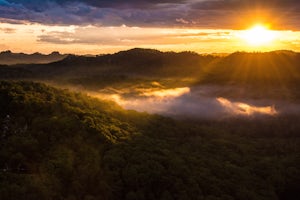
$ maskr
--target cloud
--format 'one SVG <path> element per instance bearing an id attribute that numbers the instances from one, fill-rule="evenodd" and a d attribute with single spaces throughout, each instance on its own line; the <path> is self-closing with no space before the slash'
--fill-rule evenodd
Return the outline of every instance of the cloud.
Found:
<path id="1" fill-rule="evenodd" d="M 250 23 L 258 21 L 271 23 L 276 28 L 300 29 L 300 1 L 296 0 L 267 0 L 263 1 L 257 0 L 164 0 L 109 0 L 46 0 L 42 1 L 36 0 L 0 0 L 0 18 L 19 20 L 25 20 L 44 24 L 83 25 L 119 26 L 125 24 L 129 26 L 152 27 L 189 27 L 222 28 L 230 28 L 234 29 L 245 28 L 245 22 Z"/>
<path id="2" fill-rule="evenodd" d="M 0 32 L 2 32 L 8 34 L 15 33 L 16 29 L 10 28 L 0 28 Z"/>
<path id="3" fill-rule="evenodd" d="M 20 4 L 27 8 L 32 9 L 37 11 L 41 11 L 49 8 L 53 3 L 63 6 L 74 3 L 77 4 L 84 4 L 95 7 L 100 8 L 141 8 L 146 9 L 159 7 L 163 6 L 167 4 L 181 4 L 185 2 L 187 0 L 125 0 L 127 1 L 121 0 L 74 0 L 45 0 L 41 2 L 40 0 L 7 0 L 7 2 L 16 4 Z"/>
<path id="4" fill-rule="evenodd" d="M 274 115 L 278 114 L 278 113 L 275 108 L 275 106 L 255 106 L 248 104 L 240 102 L 232 102 L 226 98 L 218 97 L 217 100 L 226 110 L 227 112 L 232 113 L 238 115 L 250 115 L 257 114 Z"/>
<path id="5" fill-rule="evenodd" d="M 215 16 L 214 17 L 219 25 L 227 26 L 227 24 L 222 22 L 230 22 L 229 26 L 240 28 L 245 28 L 245 21 L 247 20 L 248 23 L 259 22 L 271 24 L 273 28 L 280 29 L 300 29 L 300 24 L 298 19 L 300 18 L 300 1 L 296 0 L 263 0 L 265 1 L 257 0 L 242 0 L 244 1 L 236 0 L 206 0 L 202 1 L 196 2 L 192 4 L 193 11 L 190 13 L 206 13 L 207 19 L 211 19 L 211 16 Z"/>
<path id="6" fill-rule="evenodd" d="M 208 41 L 209 42 L 219 40 L 224 40 L 224 38 L 231 37 L 232 33 L 228 31 L 214 30 L 204 30 L 176 29 L 148 28 L 130 27 L 124 25 L 116 27 L 107 27 L 87 26 L 83 27 L 78 25 L 74 30 L 66 31 L 46 31 L 42 32 L 42 34 L 38 36 L 38 41 L 43 42 L 55 44 L 77 44 L 100 45 L 128 45 L 137 46 L 151 44 L 163 45 L 174 44 L 184 44 L 189 43 L 189 44 Z"/>
<path id="7" fill-rule="evenodd" d="M 145 9 L 154 8 L 168 4 L 180 4 L 185 2 L 185 0 L 126 0 L 128 1 L 120 0 L 113 0 L 109 1 L 105 0 L 82 0 L 81 2 L 85 3 L 89 5 L 92 5 L 96 7 L 103 8 L 107 7 L 112 8 L 141 8 Z"/>
<path id="8" fill-rule="evenodd" d="M 190 22 L 186 20 L 182 19 L 184 18 L 178 18 L 180 19 L 176 19 L 176 23 L 177 22 L 184 24 L 189 24 Z"/>
<path id="9" fill-rule="evenodd" d="M 200 1 L 193 4 L 194 9 L 205 10 L 224 10 L 245 9 L 257 9 L 261 8 L 274 9 L 287 9 L 290 11 L 299 11 L 300 7 L 299 1 L 297 0 L 264 0 L 265 1 L 257 0 L 242 0 L 244 1 L 238 0 L 207 0 L 203 1 Z"/>
<path id="10" fill-rule="evenodd" d="M 109 26 L 116 26 L 124 24 L 131 26 L 161 26 L 176 22 L 176 16 L 183 12 L 182 7 L 186 6 L 180 0 L 176 1 L 165 0 L 163 1 L 151 1 L 147 0 L 141 1 L 136 0 L 124 1 L 116 0 L 118 1 L 75 1 L 65 0 L 67 1 L 53 0 L 40 1 L 34 0 L 17 0 L 7 0 L 0 4 L 0 17 L 2 18 L 18 20 L 27 20 L 31 22 L 36 22 L 44 24 L 63 24 L 67 25 L 72 24 L 76 25 L 89 24 L 94 24 Z"/>

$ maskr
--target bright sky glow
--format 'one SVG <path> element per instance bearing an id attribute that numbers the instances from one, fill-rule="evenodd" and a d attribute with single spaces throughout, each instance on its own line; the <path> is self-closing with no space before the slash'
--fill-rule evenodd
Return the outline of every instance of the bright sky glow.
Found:
<path id="1" fill-rule="evenodd" d="M 120 26 L 100 26 L 88 25 L 84 26 L 74 25 L 67 26 L 57 25 L 46 25 L 35 23 L 20 24 L 4 23 L 0 23 L 0 51 L 9 50 L 16 52 L 34 53 L 33 52 L 49 53 L 53 51 L 60 51 L 61 53 L 92 54 L 111 53 L 136 47 L 147 48 L 153 48 L 165 51 L 194 51 L 200 53 L 229 53 L 237 51 L 269 51 L 281 49 L 287 49 L 296 51 L 300 51 L 300 32 L 287 30 L 277 31 L 271 31 L 261 26 L 257 26 L 249 30 L 213 29 L 179 28 L 132 27 L 124 25 Z"/>
<path id="2" fill-rule="evenodd" d="M 267 29 L 265 26 L 259 24 L 257 25 L 256 25 L 250 29 L 245 31 L 242 35 L 241 37 L 247 41 L 250 45 L 257 46 L 265 45 L 270 43 L 276 39 L 277 35 L 278 35 L 276 31 L 272 31 Z"/>

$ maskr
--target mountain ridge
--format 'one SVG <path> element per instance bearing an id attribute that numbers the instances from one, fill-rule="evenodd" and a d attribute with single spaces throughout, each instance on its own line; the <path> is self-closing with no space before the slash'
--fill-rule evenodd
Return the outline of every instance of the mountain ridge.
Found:
<path id="1" fill-rule="evenodd" d="M 30 54 L 22 53 L 13 53 L 12 51 L 8 50 L 6 51 L 4 51 L 0 52 L 0 65 L 6 65 L 25 64 L 38 64 L 54 62 L 65 58 L 68 55 L 64 54 L 60 54 L 59 52 L 55 51 L 49 54 L 42 54 L 37 52 L 35 53 Z"/>
<path id="2" fill-rule="evenodd" d="M 268 94 L 272 97 L 275 95 L 280 98 L 278 94 L 271 92 L 280 89 L 282 93 L 292 98 L 300 99 L 300 94 L 297 89 L 300 84 L 300 53 L 284 50 L 268 52 L 236 52 L 224 57 L 224 56 L 201 55 L 193 52 L 162 52 L 157 50 L 136 48 L 130 50 L 118 52 L 119 53 L 100 55 L 91 57 L 87 56 L 67 55 L 64 59 L 50 63 L 44 64 L 24 64 L 5 66 L 0 66 L 0 79 L 18 79 L 35 80 L 51 82 L 63 85 L 79 86 L 91 90 L 98 90 L 106 86 L 123 87 L 140 87 L 137 85 L 153 81 L 164 82 L 166 87 L 192 87 L 200 85 L 207 85 L 232 86 L 241 87 L 245 89 L 242 95 L 256 93 L 259 97 L 261 93 Z"/>

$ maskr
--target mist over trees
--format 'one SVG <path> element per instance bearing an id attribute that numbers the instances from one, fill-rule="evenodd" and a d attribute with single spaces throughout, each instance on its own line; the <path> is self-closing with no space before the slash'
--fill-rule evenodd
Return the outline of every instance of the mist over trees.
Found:
<path id="1" fill-rule="evenodd" d="M 202 55 L 191 52 L 162 52 L 150 49 L 134 49 L 113 54 L 101 55 L 93 57 L 69 55 L 62 59 L 46 64 L 24 64 L 0 65 L 0 200 L 41 200 L 64 199 L 69 200 L 82 199 L 86 200 L 101 199 L 152 200 L 161 199 L 201 199 L 205 200 L 230 199 L 298 200 L 300 188 L 300 112 L 296 108 L 300 103 L 300 54 L 288 51 L 277 51 L 266 53 L 255 53 L 237 52 L 226 56 Z M 174 95 L 178 102 L 169 107 L 175 111 L 184 110 L 186 117 L 173 118 L 131 110 L 126 110 L 113 101 L 90 97 L 101 92 L 136 103 L 140 99 L 166 101 L 165 94 Z M 232 105 L 247 112 L 247 105 L 239 102 L 257 103 L 255 109 L 267 107 L 276 111 L 285 108 L 286 112 L 279 112 L 275 115 L 235 115 L 225 117 L 217 113 L 210 101 L 218 97 L 232 99 Z M 189 115 L 190 109 L 200 116 L 213 112 L 210 118 L 199 118 Z M 197 104 L 203 104 L 204 109 L 198 109 Z"/>
<path id="2" fill-rule="evenodd" d="M 112 102 L 100 101 L 82 94 L 53 88 L 40 83 L 26 82 L 13 82 L 1 81 L 0 86 L 1 131 L 0 148 L 0 198 L 4 200 L 9 199 L 246 199 L 298 199 L 300 178 L 299 141 L 299 118 L 268 118 L 261 120 L 240 119 L 216 122 L 208 121 L 180 121 L 155 115 L 124 110 Z"/>

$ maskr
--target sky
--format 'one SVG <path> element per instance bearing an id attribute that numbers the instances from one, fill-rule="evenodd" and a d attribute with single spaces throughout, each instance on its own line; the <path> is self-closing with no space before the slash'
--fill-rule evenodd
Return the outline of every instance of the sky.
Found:
<path id="1" fill-rule="evenodd" d="M 0 0 L 0 51 L 9 50 L 16 52 L 34 53 L 33 52 L 49 53 L 53 51 L 58 51 L 62 53 L 91 54 L 111 53 L 137 47 L 158 49 L 164 51 L 194 51 L 200 53 L 230 53 L 236 51 L 258 51 L 287 50 L 300 51 L 300 0 L 189 0 L 75 0 Z M 244 38 L 245 34 L 250 34 L 246 30 L 257 24 L 261 24 L 271 30 L 275 38 L 270 42 L 258 45 L 251 44 Z"/>

